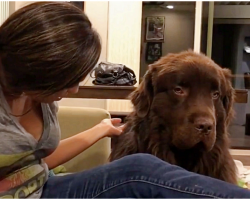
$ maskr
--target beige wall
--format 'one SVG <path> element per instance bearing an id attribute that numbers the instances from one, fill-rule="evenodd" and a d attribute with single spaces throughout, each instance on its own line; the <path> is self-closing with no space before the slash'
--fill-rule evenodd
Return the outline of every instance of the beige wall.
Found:
<path id="1" fill-rule="evenodd" d="M 140 65 L 141 59 L 140 53 L 141 49 L 141 30 L 142 8 L 142 2 L 140 1 L 99 1 L 85 1 L 85 12 L 91 20 L 93 25 L 100 34 L 102 42 L 102 52 L 100 61 L 106 61 L 121 63 L 125 64 L 134 70 L 139 80 Z M 191 21 L 190 17 L 184 16 L 174 16 L 173 14 L 167 16 L 167 25 L 166 34 L 168 34 L 166 38 L 166 48 L 164 48 L 164 54 L 182 49 L 194 46 L 192 42 L 185 43 L 188 41 L 184 37 L 192 38 L 193 36 L 193 30 L 189 29 L 190 25 L 194 26 Z M 131 111 L 131 105 L 129 101 L 125 100 L 108 100 L 86 99 L 63 99 L 59 105 L 78 106 L 99 107 L 114 111 Z M 15 10 L 30 2 L 24 1 L 26 2 L 15 2 Z M 182 37 L 176 37 L 177 33 L 172 31 L 174 28 L 179 34 L 183 32 L 183 26 L 185 31 Z M 175 20 L 179 20 L 178 27 Z"/>
<path id="2" fill-rule="evenodd" d="M 106 61 L 107 57 L 107 37 L 108 15 L 108 5 L 109 5 L 108 1 L 85 1 L 85 12 L 88 16 L 90 19 L 92 23 L 94 28 L 96 29 L 100 36 L 102 43 L 102 52 L 100 57 L 100 61 Z M 77 99 L 65 98 L 65 99 L 60 100 L 59 105 L 64 106 L 74 106 L 79 107 L 77 106 L 89 107 L 93 107 L 102 108 L 106 109 L 106 100 L 92 99 Z M 11 9 L 12 13 L 16 10 L 35 1 L 16 1 L 11 3 Z"/>
<path id="3" fill-rule="evenodd" d="M 89 1 L 85 1 L 85 12 L 91 20 L 93 25 L 100 34 L 102 42 L 102 52 L 100 61 L 106 61 L 121 63 L 125 64 L 134 70 L 139 80 L 139 76 L 141 57 L 145 59 L 145 55 L 140 56 L 141 50 L 141 30 L 142 8 L 142 2 L 138 1 Z M 193 33 L 194 26 L 192 17 L 185 15 L 181 15 L 177 16 L 173 13 L 166 16 L 166 47 L 164 47 L 163 52 L 165 54 L 169 52 L 178 52 L 180 49 L 183 50 L 193 46 L 193 41 L 186 38 L 193 38 Z M 98 107 L 107 109 L 110 111 L 131 111 L 131 105 L 129 100 L 109 100 L 87 99 L 63 99 L 59 105 Z M 16 2 L 15 8 L 17 9 L 30 2 Z M 184 29 L 186 34 L 182 34 Z M 146 66 L 145 62 L 143 65 Z"/>
<path id="4" fill-rule="evenodd" d="M 142 3 L 137 1 L 119 1 L 121 2 L 112 1 L 108 2 L 108 1 L 97 2 L 93 1 L 85 1 L 85 12 L 90 19 L 93 25 L 101 36 L 102 44 L 102 52 L 101 56 L 100 61 L 108 61 L 117 63 L 121 63 L 125 64 L 131 68 L 135 71 L 137 77 L 139 77 L 140 61 L 140 49 L 141 27 L 141 21 Z M 59 105 L 75 106 L 79 106 L 96 107 L 107 109 L 109 111 L 131 111 L 131 105 L 130 101 L 126 100 L 108 100 L 86 99 L 62 99 Z"/>
<path id="5" fill-rule="evenodd" d="M 234 19 L 232 18 L 244 19 L 248 19 L 250 18 L 250 14 L 249 9 L 250 11 L 250 5 L 215 5 L 214 10 L 214 18 L 229 18 Z"/>
<path id="6" fill-rule="evenodd" d="M 143 8 L 143 13 L 142 36 L 142 47 L 141 64 L 140 75 L 144 75 L 147 68 L 148 64 L 145 60 L 146 48 L 146 44 L 144 39 L 145 37 L 145 18 L 149 16 L 165 16 L 165 30 L 164 34 L 165 38 L 164 42 L 162 45 L 162 55 L 165 55 L 169 53 L 176 53 L 185 50 L 189 49 L 193 49 L 194 45 L 194 36 L 195 14 L 195 9 L 190 8 L 189 11 L 178 11 L 159 8 L 160 9 L 152 8 Z"/>
<path id="7" fill-rule="evenodd" d="M 93 26 L 99 34 L 101 39 L 102 45 L 102 50 L 101 54 L 99 62 L 100 61 L 106 61 L 107 59 L 107 39 L 108 19 L 108 10 L 109 2 L 107 1 L 86 1 L 84 7 L 84 12 L 86 13 L 93 25 Z M 106 100 L 94 99 L 76 99 L 64 98 L 66 99 L 62 99 L 59 103 L 59 105 L 64 106 L 74 106 L 79 107 L 77 106 L 89 107 L 93 107 L 102 108 L 106 109 Z"/>
<path id="8" fill-rule="evenodd" d="M 8 18 L 10 9 L 9 6 L 9 2 L 7 1 L 0 1 L 0 25 Z"/>
<path id="9" fill-rule="evenodd" d="M 107 60 L 111 62 L 120 63 L 124 64 L 133 69 L 138 79 L 139 79 L 140 61 L 140 50 L 141 26 L 142 6 L 142 2 L 138 1 L 109 1 L 109 21 L 108 32 L 107 55 Z M 126 100 L 107 100 L 107 109 L 110 111 L 131 111 L 131 105 L 130 101 Z"/>
<path id="10" fill-rule="evenodd" d="M 36 2 L 34 1 L 15 1 L 15 10 L 17 10 L 24 6 L 29 4 L 33 2 Z"/>
<path id="11" fill-rule="evenodd" d="M 9 9 L 10 13 L 10 14 L 14 13 L 14 12 L 22 7 L 27 5 L 35 1 L 10 1 L 10 11 Z"/>

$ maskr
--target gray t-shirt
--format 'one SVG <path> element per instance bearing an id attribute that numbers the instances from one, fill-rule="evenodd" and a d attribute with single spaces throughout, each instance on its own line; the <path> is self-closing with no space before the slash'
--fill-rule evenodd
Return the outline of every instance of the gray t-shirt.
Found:
<path id="1" fill-rule="evenodd" d="M 42 159 L 48 155 L 54 150 L 56 149 L 60 139 L 60 130 L 56 114 L 58 109 L 57 104 L 56 103 L 48 104 L 42 104 L 41 103 L 44 123 L 44 129 L 40 140 L 38 141 L 22 127 L 16 118 L 10 114 L 10 108 L 4 96 L 1 87 L 0 90 L 0 161 L 0 198 L 40 198 L 42 193 L 43 186 L 48 178 L 48 168 L 46 164 Z"/>

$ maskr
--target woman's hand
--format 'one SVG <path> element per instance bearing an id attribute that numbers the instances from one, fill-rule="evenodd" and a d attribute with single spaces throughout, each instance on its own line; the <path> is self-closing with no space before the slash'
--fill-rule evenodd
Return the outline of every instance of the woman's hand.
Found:
<path id="1" fill-rule="evenodd" d="M 120 126 L 118 125 L 121 123 L 121 119 L 117 118 L 112 118 L 114 119 L 106 119 L 102 120 L 102 122 L 98 125 L 103 128 L 101 129 L 103 132 L 103 137 L 107 137 L 107 136 L 109 137 L 116 136 L 120 135 L 123 131 L 125 126 L 124 125 Z"/>
<path id="2" fill-rule="evenodd" d="M 62 140 L 56 150 L 49 156 L 45 158 L 45 162 L 46 162 L 50 169 L 54 168 L 68 161 L 76 156 L 94 144 L 99 140 L 105 137 L 117 136 L 121 134 L 123 132 L 124 126 L 119 126 L 121 122 L 121 119 L 115 118 L 111 119 L 106 119 L 102 120 L 102 122 L 92 128 L 80 133 L 66 139 Z M 66 152 L 65 149 L 69 149 Z"/>

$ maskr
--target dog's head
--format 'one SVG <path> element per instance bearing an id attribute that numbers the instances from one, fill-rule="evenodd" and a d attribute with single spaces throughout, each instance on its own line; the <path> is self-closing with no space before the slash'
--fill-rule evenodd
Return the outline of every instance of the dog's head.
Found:
<path id="1" fill-rule="evenodd" d="M 201 145 L 204 149 L 208 151 L 212 149 L 216 140 L 225 134 L 225 130 L 232 116 L 232 108 L 234 91 L 231 85 L 231 72 L 227 69 L 221 68 L 210 59 L 204 55 L 195 53 L 191 51 L 187 51 L 177 54 L 169 54 L 150 66 L 141 83 L 137 90 L 132 95 L 132 100 L 137 117 L 157 120 L 158 125 L 166 129 L 160 134 L 169 134 L 170 142 L 175 148 L 183 150 L 190 149 Z"/>

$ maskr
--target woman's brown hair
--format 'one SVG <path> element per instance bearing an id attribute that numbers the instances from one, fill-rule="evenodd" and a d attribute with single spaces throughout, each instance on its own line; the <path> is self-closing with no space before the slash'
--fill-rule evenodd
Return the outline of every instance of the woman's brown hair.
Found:
<path id="1" fill-rule="evenodd" d="M 38 2 L 25 6 L 14 13 L 0 26 L 0 83 L 4 91 L 8 94 L 18 97 L 24 92 L 37 92 L 42 95 L 49 95 L 64 89 L 69 88 L 77 84 L 86 77 L 88 73 L 92 70 L 98 61 L 100 55 L 101 49 L 100 39 L 97 33 L 92 27 L 91 23 L 88 18 L 80 9 L 69 3 L 59 2 Z"/>

